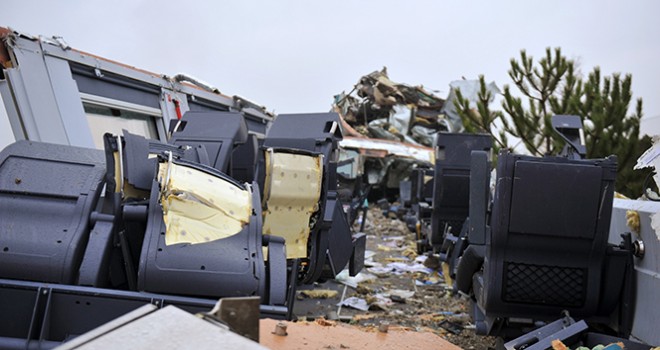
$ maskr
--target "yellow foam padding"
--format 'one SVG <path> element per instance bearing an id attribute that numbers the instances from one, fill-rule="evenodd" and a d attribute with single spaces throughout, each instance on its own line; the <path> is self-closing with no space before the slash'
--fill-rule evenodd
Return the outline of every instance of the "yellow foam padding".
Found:
<path id="1" fill-rule="evenodd" d="M 114 188 L 115 193 L 120 193 L 121 191 L 121 180 L 122 182 L 121 176 L 119 153 L 117 152 L 113 152 L 114 166 L 114 170 L 115 186 L 115 190 Z"/>
<path id="2" fill-rule="evenodd" d="M 159 172 L 158 177 L 161 187 L 161 194 L 160 198 L 166 227 L 165 241 L 167 245 L 182 243 L 198 244 L 213 241 L 231 236 L 241 231 L 244 225 L 248 224 L 252 210 L 252 204 L 251 193 L 238 187 L 234 184 L 223 179 L 189 167 L 166 162 L 159 164 Z M 168 177 L 168 165 L 170 168 Z"/>
<path id="3" fill-rule="evenodd" d="M 264 200 L 265 204 L 263 229 L 264 233 L 285 238 L 287 258 L 304 258 L 308 256 L 307 248 L 310 231 L 310 218 L 317 211 L 321 192 L 323 163 L 322 156 L 312 156 L 270 151 L 265 153 L 266 177 L 264 192 Z"/>
<path id="4" fill-rule="evenodd" d="M 450 276 L 450 267 L 448 263 L 444 262 L 442 262 L 442 267 L 443 275 L 445 280 L 445 284 L 449 285 L 447 286 L 451 286 L 453 285 L 453 281 L 451 277 Z"/>
<path id="5" fill-rule="evenodd" d="M 123 194 L 122 198 L 139 198 L 143 199 L 149 197 L 149 192 L 147 191 L 137 189 L 131 185 L 126 181 L 124 181 Z M 114 166 L 115 189 L 115 193 L 119 193 L 123 191 L 121 187 L 122 181 L 119 154 L 118 152 L 113 152 Z M 152 158 L 152 154 L 148 157 Z"/>

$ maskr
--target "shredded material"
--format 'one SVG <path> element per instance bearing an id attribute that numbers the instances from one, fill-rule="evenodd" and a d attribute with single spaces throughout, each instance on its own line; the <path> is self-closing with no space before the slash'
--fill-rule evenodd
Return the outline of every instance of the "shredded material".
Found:
<path id="1" fill-rule="evenodd" d="M 310 218 L 318 209 L 318 203 L 321 193 L 322 176 L 323 166 L 321 156 L 311 156 L 278 152 L 267 152 L 266 157 L 266 164 L 267 172 L 264 193 L 264 199 L 267 204 L 267 208 L 264 212 L 264 220 L 263 229 L 264 233 L 284 237 L 286 244 L 287 258 L 302 258 L 307 257 L 307 248 L 310 231 Z"/>
<path id="2" fill-rule="evenodd" d="M 183 243 L 198 244 L 225 238 L 240 232 L 249 221 L 252 209 L 250 192 L 242 189 L 225 180 L 187 166 L 170 163 L 160 163 L 159 168 L 159 179 L 161 187 L 161 200 L 166 228 L 165 240 L 167 245 Z"/>

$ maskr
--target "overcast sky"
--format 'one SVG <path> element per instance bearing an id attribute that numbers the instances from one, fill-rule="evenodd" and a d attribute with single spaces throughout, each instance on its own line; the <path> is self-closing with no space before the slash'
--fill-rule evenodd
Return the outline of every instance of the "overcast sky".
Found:
<path id="1" fill-rule="evenodd" d="M 449 82 L 463 77 L 474 79 L 481 73 L 501 86 L 511 83 L 507 74 L 510 57 L 518 57 L 520 49 L 525 49 L 536 58 L 541 58 L 546 47 L 560 47 L 566 56 L 579 62 L 581 71 L 586 74 L 597 64 L 607 76 L 613 72 L 632 73 L 634 96 L 643 98 L 645 117 L 660 117 L 660 1 L 623 1 L 601 0 L 577 1 L 364 1 L 243 1 L 87 0 L 53 1 L 1 0 L 0 25 L 35 35 L 62 36 L 72 47 L 154 72 L 170 75 L 185 72 L 208 82 L 230 95 L 239 94 L 279 113 L 328 111 L 334 95 L 344 90 L 348 92 L 361 76 L 387 65 L 391 80 L 415 85 L 421 84 L 445 97 Z"/>

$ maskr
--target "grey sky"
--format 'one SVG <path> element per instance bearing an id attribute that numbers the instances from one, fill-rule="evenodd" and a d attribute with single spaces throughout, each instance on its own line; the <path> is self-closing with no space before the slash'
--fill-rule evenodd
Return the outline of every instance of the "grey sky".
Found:
<path id="1" fill-rule="evenodd" d="M 470 79 L 482 74 L 500 86 L 508 83 L 509 60 L 524 48 L 536 58 L 541 58 L 546 47 L 561 47 L 565 55 L 580 62 L 582 72 L 586 74 L 597 64 L 607 76 L 614 72 L 632 73 L 634 97 L 643 97 L 646 118 L 660 115 L 660 1 L 615 1 L 607 0 L 571 1 L 307 1 L 191 1 L 125 0 L 102 1 L 88 0 L 49 1 L 3 0 L 0 15 L 0 26 L 6 26 L 35 35 L 60 35 L 73 47 L 151 71 L 171 75 L 181 72 L 189 73 L 218 87 L 224 93 L 241 95 L 280 113 L 329 110 L 334 94 L 350 89 L 362 75 L 387 66 L 391 80 L 415 85 L 421 84 L 445 97 L 449 82 L 463 76 Z"/>

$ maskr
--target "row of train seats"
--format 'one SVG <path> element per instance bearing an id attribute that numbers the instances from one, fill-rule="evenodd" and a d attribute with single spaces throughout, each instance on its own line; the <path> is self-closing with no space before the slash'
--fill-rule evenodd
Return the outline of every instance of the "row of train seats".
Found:
<path id="1" fill-rule="evenodd" d="M 458 236 L 468 215 L 470 192 L 470 164 L 472 151 L 483 151 L 490 155 L 493 141 L 489 135 L 483 134 L 449 133 L 439 132 L 436 138 L 434 149 L 435 164 L 433 168 L 420 167 L 412 170 L 408 183 L 402 183 L 401 188 L 410 188 L 405 195 L 401 196 L 404 207 L 409 208 L 403 217 L 410 231 L 414 232 L 417 237 L 417 249 L 420 254 L 429 251 L 439 252 L 447 249 L 442 247 L 447 240 Z"/>
<path id="2" fill-rule="evenodd" d="M 37 322 L 31 310 L 38 308 L 20 290 L 65 285 L 94 289 L 117 300 L 133 295 L 175 295 L 184 298 L 214 299 L 230 296 L 260 296 L 262 304 L 290 315 L 295 285 L 332 277 L 350 263 L 355 274 L 361 267 L 365 241 L 363 236 L 352 236 L 336 194 L 336 151 L 341 135 L 336 114 L 279 115 L 262 141 L 249 133 L 242 115 L 234 112 L 190 112 L 171 125 L 169 142 L 165 143 L 130 134 L 104 136 L 105 151 L 26 141 L 15 142 L 0 153 L 0 292 L 2 299 L 16 305 L 11 311 L 24 322 L 0 321 L 0 345 L 4 338 L 42 338 L 31 324 Z M 60 341 L 85 329 L 75 326 L 73 331 L 51 335 L 49 340 Z"/>
<path id="3" fill-rule="evenodd" d="M 620 245 L 608 244 L 608 239 L 617 166 L 616 156 L 599 159 L 580 159 L 585 147 L 574 147 L 579 140 L 566 136 L 567 145 L 562 156 L 535 157 L 515 154 L 503 149 L 499 153 L 494 181 L 491 188 L 490 137 L 481 135 L 439 133 L 437 141 L 433 196 L 430 206 L 431 216 L 426 232 L 422 231 L 422 250 L 434 250 L 448 266 L 456 291 L 470 296 L 473 301 L 472 313 L 477 333 L 512 337 L 562 317 L 563 312 L 609 329 L 626 338 L 631 328 L 633 258 L 630 234 L 622 234 L 623 241 Z M 556 121 L 556 130 L 570 134 L 582 125 L 576 117 L 560 116 Z"/>

